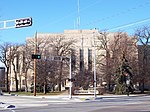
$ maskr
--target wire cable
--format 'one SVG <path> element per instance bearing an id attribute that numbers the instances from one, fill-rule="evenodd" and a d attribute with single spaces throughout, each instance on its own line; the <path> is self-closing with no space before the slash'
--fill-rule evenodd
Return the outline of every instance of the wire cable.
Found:
<path id="1" fill-rule="evenodd" d="M 110 16 L 105 17 L 105 18 L 95 20 L 95 21 L 82 25 L 84 26 L 95 25 L 93 24 L 99 23 L 103 21 L 111 19 L 115 17 L 119 17 L 120 16 L 131 12 L 139 8 L 141 8 L 145 6 L 145 5 L 149 5 L 150 3 L 150 1 L 147 1 L 142 4 L 139 4 L 138 6 L 130 8 L 126 10 L 120 12 L 112 15 Z"/>
<path id="2" fill-rule="evenodd" d="M 65 16 L 53 21 L 53 22 L 48 23 L 47 21 L 48 24 L 44 25 L 41 27 L 39 28 L 41 29 L 45 28 L 53 24 L 58 24 L 58 23 L 63 21 L 64 19 L 68 18 L 74 14 L 78 13 L 76 12 L 78 11 L 74 11 L 66 15 Z M 104 0 L 99 0 L 95 2 L 86 6 L 86 7 L 80 9 L 80 13 L 81 12 L 99 3 Z M 38 30 L 39 30 L 39 29 L 38 28 Z"/>
<path id="3" fill-rule="evenodd" d="M 132 26 L 143 23 L 148 22 L 150 21 L 150 18 L 146 18 L 148 19 L 145 19 L 135 22 L 123 25 L 112 28 L 111 28 L 107 31 L 113 31 L 114 30 L 126 28 Z"/>

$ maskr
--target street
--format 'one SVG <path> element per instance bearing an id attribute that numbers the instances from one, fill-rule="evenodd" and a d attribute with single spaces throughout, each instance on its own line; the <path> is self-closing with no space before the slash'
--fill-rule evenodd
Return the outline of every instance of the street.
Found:
<path id="1" fill-rule="evenodd" d="M 0 102 L 2 102 L 6 104 L 10 104 L 15 106 L 15 108 L 11 108 L 9 109 L 2 105 L 4 105 L 5 104 L 0 104 L 0 112 L 150 112 L 150 97 L 149 95 L 131 96 L 123 96 L 125 95 L 119 96 L 115 95 L 109 96 L 104 96 L 98 96 L 97 99 L 92 98 L 94 97 L 88 96 L 74 96 L 72 97 L 74 98 L 70 99 L 66 96 L 48 96 L 44 97 L 24 96 L 0 96 Z"/>

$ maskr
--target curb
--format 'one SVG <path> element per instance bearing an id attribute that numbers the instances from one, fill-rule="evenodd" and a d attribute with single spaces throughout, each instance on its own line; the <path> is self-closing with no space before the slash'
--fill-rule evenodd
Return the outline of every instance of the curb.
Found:
<path id="1" fill-rule="evenodd" d="M 103 99 L 102 97 L 97 97 L 95 98 L 82 98 L 79 100 L 86 101 L 95 101 Z"/>

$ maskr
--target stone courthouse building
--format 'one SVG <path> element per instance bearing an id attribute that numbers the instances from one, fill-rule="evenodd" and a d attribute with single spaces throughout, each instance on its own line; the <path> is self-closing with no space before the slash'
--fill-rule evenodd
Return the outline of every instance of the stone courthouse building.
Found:
<path id="1" fill-rule="evenodd" d="M 59 37 L 59 35 L 62 35 L 66 40 L 69 39 L 75 39 L 76 41 L 73 48 L 75 51 L 78 59 L 76 60 L 80 61 L 78 65 L 78 67 L 81 72 L 85 70 L 86 68 L 89 69 L 92 73 L 94 69 L 94 58 L 99 58 L 97 59 L 101 60 L 101 63 L 106 63 L 106 58 L 105 60 L 104 55 L 106 55 L 106 51 L 103 49 L 97 49 L 97 46 L 101 46 L 99 41 L 98 38 L 101 34 L 98 30 L 94 29 L 95 30 L 64 30 L 64 32 L 62 33 L 37 33 L 37 41 L 42 40 L 43 44 L 45 43 L 48 38 Z M 33 70 L 29 70 L 27 74 L 28 84 L 27 82 L 29 89 L 33 80 L 33 76 L 34 71 Z M 13 91 L 15 90 L 14 75 L 13 70 L 11 70 L 10 85 L 10 90 Z M 21 77 L 20 79 L 19 77 L 20 73 L 18 73 L 18 79 L 20 83 L 19 84 L 20 88 L 25 88 L 25 79 L 23 74 Z M 108 33 L 108 40 L 113 40 L 114 35 L 116 35 L 116 33 Z M 17 65 L 18 65 L 17 63 L 22 63 L 21 67 L 23 68 L 23 55 L 22 58 L 19 59 L 19 61 L 16 61 L 16 66 Z M 27 43 L 31 40 L 35 41 L 34 40 L 34 37 L 27 37 L 26 41 Z M 66 89 L 65 88 L 64 83 L 62 86 L 62 90 Z M 34 48 L 33 46 L 33 50 L 34 52 Z M 101 71 L 96 71 L 99 72 Z M 69 78 L 69 73 L 68 76 Z M 65 85 L 67 84 L 66 82 Z M 20 70 L 22 70 L 21 68 Z"/>

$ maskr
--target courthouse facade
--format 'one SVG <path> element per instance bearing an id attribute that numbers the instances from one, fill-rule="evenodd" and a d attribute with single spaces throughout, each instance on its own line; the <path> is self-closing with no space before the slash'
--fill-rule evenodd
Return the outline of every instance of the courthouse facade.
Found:
<path id="1" fill-rule="evenodd" d="M 95 63 L 94 62 L 94 58 L 101 60 L 101 63 L 106 63 L 106 58 L 105 60 L 104 55 L 106 55 L 106 51 L 103 49 L 97 49 L 97 46 L 101 46 L 99 41 L 98 38 L 101 34 L 98 30 L 64 30 L 64 33 L 37 33 L 37 40 L 42 38 L 43 39 L 43 44 L 45 42 L 44 40 L 47 40 L 47 38 L 57 37 L 58 36 L 59 38 L 59 35 L 64 35 L 62 36 L 66 39 L 75 39 L 76 41 L 76 43 L 74 45 L 74 49 L 76 53 L 79 56 L 76 56 L 80 62 L 79 63 L 78 67 L 80 70 L 81 71 L 87 68 L 91 70 L 92 73 L 94 70 L 94 64 L 97 64 Z M 18 72 L 18 77 L 19 85 L 18 85 L 20 89 L 26 88 L 25 87 L 25 79 L 23 73 L 24 72 L 20 72 L 19 74 Z M 30 91 L 31 84 L 33 81 L 34 72 L 33 70 L 29 70 L 27 74 L 28 79 L 27 83 L 29 88 L 28 88 Z M 10 81 L 10 89 L 11 91 L 15 91 L 15 83 L 13 70 L 11 70 Z M 114 38 L 115 33 L 109 33 L 108 37 L 108 41 L 110 38 L 110 40 Z M 19 61 L 15 61 L 18 63 L 22 63 L 22 65 L 19 67 L 23 67 L 23 60 L 23 56 L 21 57 Z M 34 37 L 28 37 L 27 40 L 28 43 L 30 40 L 34 40 Z M 63 91 L 64 87 L 66 86 L 63 86 L 62 89 Z M 21 76 L 19 79 L 19 75 Z M 99 72 L 101 71 L 96 71 Z M 21 68 L 20 70 L 22 70 Z M 98 56 L 100 57 L 97 57 Z M 92 65 L 89 65 L 90 64 Z M 69 75 L 68 76 L 69 78 Z"/>

